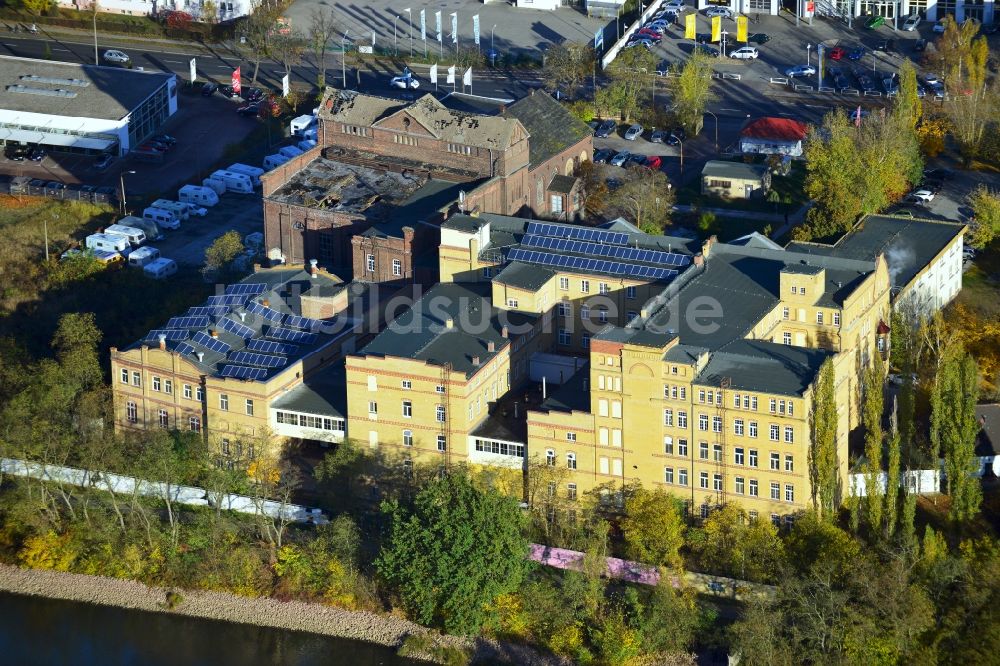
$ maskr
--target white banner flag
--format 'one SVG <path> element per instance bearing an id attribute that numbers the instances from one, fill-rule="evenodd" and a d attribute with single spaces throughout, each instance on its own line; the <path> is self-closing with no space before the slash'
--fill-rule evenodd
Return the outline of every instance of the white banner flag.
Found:
<path id="1" fill-rule="evenodd" d="M 457 36 L 458 28 L 458 21 L 457 12 L 455 13 L 451 13 L 452 25 L 452 32 L 451 39 L 452 43 L 457 44 L 458 42 L 458 34 Z"/>
<path id="2" fill-rule="evenodd" d="M 473 23 L 474 43 L 478 46 L 480 43 L 480 18 L 478 14 L 473 16 Z"/>
<path id="3" fill-rule="evenodd" d="M 192 84 L 196 81 L 196 59 L 192 57 L 189 64 L 190 68 L 190 79 Z"/>
<path id="4" fill-rule="evenodd" d="M 426 14 L 424 9 L 420 9 L 420 22 L 421 36 L 421 40 L 426 42 Z"/>
<path id="5" fill-rule="evenodd" d="M 471 87 L 472 83 L 472 71 L 470 66 L 466 71 L 463 76 L 463 85 L 467 85 L 467 86 Z"/>
<path id="6" fill-rule="evenodd" d="M 286 74 L 282 79 L 282 91 L 283 97 L 288 97 L 290 93 L 290 88 L 289 75 Z"/>
<path id="7" fill-rule="evenodd" d="M 376 36 L 376 33 L 373 29 L 372 33 L 372 37 L 371 44 L 373 51 L 374 52 Z"/>
<path id="8" fill-rule="evenodd" d="M 454 65 L 448 68 L 447 73 L 447 77 L 446 82 L 450 84 L 455 84 L 455 77 L 456 69 Z"/>
<path id="9" fill-rule="evenodd" d="M 442 14 L 439 10 L 435 14 L 436 27 L 437 41 L 442 44 L 443 41 L 442 18 Z"/>
<path id="10" fill-rule="evenodd" d="M 437 85 L 438 79 L 438 68 L 437 64 L 433 64 L 430 69 L 429 76 L 431 83 Z"/>

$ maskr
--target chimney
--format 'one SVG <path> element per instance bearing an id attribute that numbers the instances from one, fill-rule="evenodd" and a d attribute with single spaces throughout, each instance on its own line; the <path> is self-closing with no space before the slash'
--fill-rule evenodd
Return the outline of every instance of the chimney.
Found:
<path id="1" fill-rule="evenodd" d="M 473 356 L 472 358 L 472 362 L 473 366 L 478 367 L 480 366 L 480 357 L 478 356 Z"/>
<path id="2" fill-rule="evenodd" d="M 246 315 L 247 313 L 242 310 L 238 310 L 237 313 L 241 320 L 241 321 L 245 322 Z"/>
<path id="3" fill-rule="evenodd" d="M 309 263 L 310 264 L 309 271 L 311 278 L 315 279 L 318 278 L 318 267 L 317 269 L 318 261 L 315 259 L 311 259 Z"/>
<path id="4" fill-rule="evenodd" d="M 501 332 L 501 337 L 505 339 L 509 338 L 509 331 L 507 326 L 503 326 Z"/>
<path id="5" fill-rule="evenodd" d="M 487 351 L 491 353 L 496 351 L 495 350 L 495 342 L 491 340 L 487 342 Z"/>
<path id="6" fill-rule="evenodd" d="M 196 352 L 196 355 L 199 362 L 202 362 L 204 358 L 204 353 L 199 351 L 200 352 Z"/>
<path id="7" fill-rule="evenodd" d="M 700 267 L 704 265 L 704 257 L 702 253 L 697 253 L 693 259 L 693 263 L 696 267 Z"/>
<path id="8" fill-rule="evenodd" d="M 712 247 L 718 242 L 716 235 L 711 235 L 707 240 L 703 242 L 702 249 L 702 254 L 705 258 L 709 258 Z"/>
<path id="9" fill-rule="evenodd" d="M 209 331 L 212 338 L 216 338 L 218 337 L 218 333 L 217 330 L 213 329 Z"/>
<path id="10" fill-rule="evenodd" d="M 158 336 L 159 346 L 160 350 L 166 350 L 166 335 L 164 334 L 159 334 Z"/>
<path id="11" fill-rule="evenodd" d="M 262 305 L 265 307 L 269 307 L 269 301 L 266 297 L 265 299 L 262 299 L 261 304 Z"/>
<path id="12" fill-rule="evenodd" d="M 445 325 L 447 329 L 450 329 L 454 328 L 454 322 L 453 318 L 447 318 L 445 324 Z"/>

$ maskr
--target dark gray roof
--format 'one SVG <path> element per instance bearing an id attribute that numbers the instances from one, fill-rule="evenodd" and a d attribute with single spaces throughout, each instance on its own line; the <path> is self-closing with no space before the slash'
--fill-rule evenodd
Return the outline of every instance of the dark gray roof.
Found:
<path id="1" fill-rule="evenodd" d="M 992 403 L 976 405 L 975 410 L 976 417 L 979 421 L 981 428 L 977 435 L 977 440 L 974 455 L 983 457 L 1000 455 L 1000 404 Z"/>
<path id="2" fill-rule="evenodd" d="M 369 343 L 359 354 L 416 359 L 436 365 L 451 364 L 454 370 L 470 376 L 479 369 L 472 361 L 476 356 L 483 366 L 511 341 L 502 336 L 502 330 L 506 325 L 514 336 L 518 328 L 532 325 L 538 315 L 493 309 L 490 301 L 491 285 L 487 283 L 439 283 L 426 292 L 412 307 L 401 314 Z M 488 351 L 488 342 L 494 342 L 494 352 Z M 452 318 L 453 326 L 448 328 L 445 321 Z"/>
<path id="3" fill-rule="evenodd" d="M 760 232 L 755 231 L 733 240 L 728 241 L 728 244 L 735 245 L 780 250 L 781 246 Z"/>
<path id="4" fill-rule="evenodd" d="M 592 135 L 591 129 L 581 120 L 572 115 L 557 101 L 549 95 L 541 91 L 534 92 L 514 103 L 504 112 L 503 116 L 517 118 L 529 132 L 529 161 L 532 169 L 552 157 Z"/>
<path id="5" fill-rule="evenodd" d="M 567 176 L 558 174 L 553 176 L 549 185 L 548 190 L 556 193 L 567 194 L 571 193 L 578 180 L 571 176 Z"/>
<path id="6" fill-rule="evenodd" d="M 143 72 L 115 67 L 86 65 L 50 60 L 40 60 L 7 56 L 0 56 L 0 108 L 10 111 L 85 118 L 120 120 L 130 113 L 143 101 L 175 77 L 171 74 L 156 72 Z M 57 96 L 12 92 L 10 86 L 23 86 L 30 89 L 65 90 L 74 96 Z M 76 80 L 75 84 L 23 79 L 24 75 L 51 79 Z"/>
<path id="7" fill-rule="evenodd" d="M 664 356 L 664 361 L 688 364 L 694 364 L 698 359 L 702 355 L 710 351 L 703 347 L 682 344 L 678 344 L 668 349 Z"/>
<path id="8" fill-rule="evenodd" d="M 554 270 L 541 266 L 519 262 L 511 262 L 497 275 L 492 279 L 496 282 L 518 288 L 529 290 L 534 290 L 539 288 L 549 281 L 556 274 Z"/>
<path id="9" fill-rule="evenodd" d="M 555 411 L 568 412 L 575 411 L 590 412 L 590 393 L 586 386 L 590 373 L 590 365 L 586 363 L 564 383 L 556 388 L 549 396 L 537 409 L 543 411 Z"/>
<path id="10" fill-rule="evenodd" d="M 782 273 L 804 275 L 817 275 L 825 269 L 819 266 L 808 264 L 800 264 L 789 264 L 784 266 L 781 270 Z"/>
<path id="11" fill-rule="evenodd" d="M 702 176 L 732 178 L 736 178 L 746 180 L 756 180 L 762 178 L 767 172 L 767 165 L 760 165 L 748 164 L 741 162 L 735 162 L 715 160 L 710 160 L 705 165 L 702 171 Z"/>
<path id="12" fill-rule="evenodd" d="M 343 418 L 347 415 L 346 394 L 346 371 L 342 364 L 324 369 L 312 376 L 305 379 L 302 383 L 271 403 L 271 407 L 275 409 Z"/>
<path id="13" fill-rule="evenodd" d="M 474 233 L 487 224 L 489 220 L 464 214 L 453 214 L 441 224 L 441 229 L 451 229 L 466 233 Z"/>
<path id="14" fill-rule="evenodd" d="M 964 230 L 964 225 L 915 218 L 871 215 L 864 218 L 834 245 L 795 242 L 789 243 L 786 249 L 800 253 L 872 261 L 880 254 L 885 254 L 892 285 L 901 287 L 910 283 L 919 271 L 923 268 Z"/>
<path id="15" fill-rule="evenodd" d="M 801 396 L 814 380 L 823 362 L 834 355 L 832 351 L 777 344 L 758 340 L 739 340 L 728 344 L 712 354 L 708 362 L 695 378 L 694 384 L 717 387 L 723 379 L 728 379 L 732 389 L 763 392 L 782 395 Z"/>
<path id="16" fill-rule="evenodd" d="M 435 218 L 443 208 L 447 208 L 459 200 L 459 193 L 463 191 L 467 192 L 476 187 L 476 183 L 457 183 L 436 179 L 430 179 L 403 201 L 398 206 L 387 219 L 379 223 L 364 233 L 365 236 L 378 235 L 396 238 L 402 238 L 402 228 L 406 226 L 414 227 L 420 223 Z"/>

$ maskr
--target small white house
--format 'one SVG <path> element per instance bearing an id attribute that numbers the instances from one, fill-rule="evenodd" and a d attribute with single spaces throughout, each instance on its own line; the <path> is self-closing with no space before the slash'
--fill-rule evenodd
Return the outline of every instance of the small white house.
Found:
<path id="1" fill-rule="evenodd" d="M 765 154 L 788 155 L 794 157 L 800 157 L 803 153 L 802 143 L 809 129 L 805 123 L 787 118 L 765 117 L 754 120 L 747 125 L 740 131 L 740 151 L 745 154 Z"/>

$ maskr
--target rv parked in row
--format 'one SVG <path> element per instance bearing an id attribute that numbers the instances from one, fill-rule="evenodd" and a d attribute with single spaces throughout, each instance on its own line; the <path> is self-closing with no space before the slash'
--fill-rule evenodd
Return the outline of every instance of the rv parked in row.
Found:
<path id="1" fill-rule="evenodd" d="M 150 204 L 150 207 L 168 211 L 173 213 L 176 218 L 181 221 L 187 220 L 190 214 L 190 208 L 188 204 L 164 199 L 157 199 Z"/>
<path id="2" fill-rule="evenodd" d="M 177 265 L 174 260 L 160 257 L 154 260 L 143 267 L 144 274 L 148 277 L 156 279 L 162 279 L 174 275 L 177 271 Z"/>
<path id="3" fill-rule="evenodd" d="M 225 191 L 241 193 L 252 194 L 254 190 L 250 177 L 244 174 L 235 173 L 227 170 L 219 170 L 214 172 L 211 177 L 214 179 L 222 181 L 225 186 Z"/>
<path id="4" fill-rule="evenodd" d="M 142 230 L 145 233 L 147 241 L 158 241 L 164 238 L 163 233 L 154 221 L 135 216 L 128 215 L 120 219 L 115 223 L 117 224 Z"/>
<path id="5" fill-rule="evenodd" d="M 229 166 L 227 170 L 234 173 L 247 175 L 250 179 L 253 185 L 256 187 L 261 185 L 261 177 L 266 172 L 261 168 L 239 163 L 236 163 Z"/>
<path id="6" fill-rule="evenodd" d="M 216 205 L 219 201 L 219 195 L 215 190 L 209 187 L 190 185 L 184 185 L 178 192 L 178 199 L 180 202 L 198 205 L 198 206 L 209 207 Z"/>
<path id="7" fill-rule="evenodd" d="M 128 256 L 128 266 L 135 267 L 141 268 L 160 258 L 160 251 L 156 248 L 150 246 L 146 246 L 135 250 Z"/>
<path id="8" fill-rule="evenodd" d="M 304 151 L 295 146 L 285 146 L 279 149 L 279 154 L 284 155 L 290 159 L 302 155 Z"/>
<path id="9" fill-rule="evenodd" d="M 131 250 L 131 245 L 128 239 L 123 236 L 100 233 L 96 233 L 86 237 L 85 242 L 85 247 L 92 250 L 118 253 L 126 256 Z"/>
<path id="10" fill-rule="evenodd" d="M 213 176 L 203 180 L 203 187 L 211 189 L 219 196 L 225 193 L 227 189 L 225 182 Z"/>
<path id="11" fill-rule="evenodd" d="M 279 153 L 279 154 L 270 155 L 265 157 L 263 163 L 263 168 L 268 171 L 272 170 L 277 167 L 289 161 L 290 157 L 284 155 Z"/>
<path id="12" fill-rule="evenodd" d="M 153 221 L 160 227 L 168 229 L 175 230 L 180 228 L 180 222 L 172 212 L 154 207 L 147 207 L 143 212 L 143 218 Z"/>
<path id="13" fill-rule="evenodd" d="M 108 226 L 104 231 L 105 234 L 122 236 L 127 238 L 132 247 L 136 248 L 142 245 L 147 239 L 145 232 L 141 229 L 124 225 L 119 223 Z"/>

